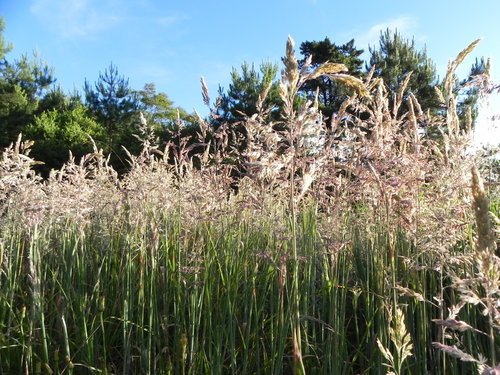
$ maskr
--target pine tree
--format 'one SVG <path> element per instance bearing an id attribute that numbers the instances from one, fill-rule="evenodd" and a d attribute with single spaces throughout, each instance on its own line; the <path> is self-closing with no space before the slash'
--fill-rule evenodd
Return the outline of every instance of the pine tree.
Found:
<path id="1" fill-rule="evenodd" d="M 104 151 L 111 153 L 111 162 L 115 168 L 121 172 L 125 171 L 128 167 L 126 154 L 123 150 L 123 146 L 133 153 L 140 151 L 140 143 L 134 135 L 137 133 L 139 120 L 138 116 L 139 110 L 139 102 L 136 94 L 129 85 L 129 81 L 119 74 L 116 66 L 112 64 L 103 73 L 100 73 L 97 81 L 93 86 L 86 80 L 84 86 L 85 103 L 96 121 L 103 126 L 105 134 Z"/>
<path id="2" fill-rule="evenodd" d="M 40 108 L 39 103 L 56 81 L 53 74 L 53 69 L 40 59 L 36 52 L 32 58 L 25 54 L 19 59 L 12 62 L 8 61 L 6 56 L 12 49 L 11 45 L 5 41 L 3 34 L 5 26 L 4 20 L 0 17 L 0 148 L 5 147 L 17 139 L 19 133 L 23 132 L 26 126 L 33 121 L 35 116 L 40 113 Z"/>
<path id="3" fill-rule="evenodd" d="M 327 36 L 323 41 L 307 41 L 302 43 L 300 47 L 300 51 L 304 58 L 299 61 L 299 67 L 303 66 L 308 57 L 311 57 L 311 62 L 310 69 L 314 70 L 320 65 L 327 62 L 338 63 L 342 63 L 347 67 L 349 74 L 359 78 L 363 75 L 362 69 L 363 65 L 363 61 L 360 57 L 364 51 L 355 47 L 353 39 L 342 45 L 338 46 L 330 41 Z M 312 98 L 318 89 L 319 95 L 320 109 L 323 115 L 327 118 L 331 117 L 333 113 L 337 112 L 347 97 L 354 92 L 350 89 L 326 76 L 322 76 L 316 79 L 308 81 L 302 86 L 301 90 L 308 98 Z"/>
<path id="4" fill-rule="evenodd" d="M 397 93 L 401 85 L 409 73 L 412 74 L 405 92 L 405 96 L 411 92 L 417 97 L 423 110 L 429 109 L 436 110 L 440 107 L 435 92 L 434 87 L 437 83 L 437 77 L 435 65 L 427 55 L 425 48 L 421 50 L 417 50 L 414 38 L 410 41 L 403 38 L 397 30 L 393 32 L 388 29 L 384 32 L 381 32 L 378 49 L 370 47 L 369 50 L 371 54 L 368 70 L 374 67 L 374 76 L 382 78 L 389 91 L 394 94 Z M 407 110 L 404 107 L 400 110 Z"/>
<path id="5" fill-rule="evenodd" d="M 231 82 L 226 93 L 223 88 L 219 88 L 218 108 L 217 113 L 220 121 L 234 123 L 243 120 L 245 116 L 249 117 L 257 112 L 257 103 L 261 94 L 270 86 L 265 105 L 277 107 L 279 101 L 278 86 L 276 79 L 278 68 L 275 64 L 269 63 L 262 63 L 258 72 L 254 65 L 244 62 L 241 66 L 241 72 L 234 68 L 231 73 Z"/>
<path id="6" fill-rule="evenodd" d="M 460 82 L 457 81 L 457 91 L 459 99 L 458 108 L 458 113 L 460 120 L 460 124 L 462 128 L 467 128 L 469 120 L 473 126 L 474 125 L 478 115 L 481 90 L 485 89 L 488 82 L 490 71 L 490 63 L 489 59 L 485 60 L 483 56 L 480 59 L 476 58 L 474 64 L 472 64 L 468 77 Z"/>
<path id="7" fill-rule="evenodd" d="M 86 79 L 84 86 L 84 91 L 86 104 L 98 121 L 104 125 L 108 132 L 112 135 L 129 126 L 133 115 L 136 114 L 138 107 L 138 100 L 134 92 L 129 85 L 129 81 L 119 74 L 116 66 L 112 64 L 103 72 L 99 74 L 99 78 L 93 87 Z"/>

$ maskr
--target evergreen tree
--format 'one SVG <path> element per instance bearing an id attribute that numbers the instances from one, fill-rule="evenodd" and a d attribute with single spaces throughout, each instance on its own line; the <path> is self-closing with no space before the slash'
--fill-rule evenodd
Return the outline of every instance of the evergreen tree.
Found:
<path id="1" fill-rule="evenodd" d="M 0 66 L 1 66 L 6 63 L 5 62 L 6 55 L 12 50 L 12 45 L 8 42 L 6 41 L 4 36 L 3 34 L 5 30 L 5 21 L 3 17 L 0 17 Z"/>
<path id="2" fill-rule="evenodd" d="M 86 79 L 84 86 L 85 102 L 88 107 L 97 120 L 105 126 L 110 135 L 114 135 L 124 128 L 130 126 L 131 120 L 137 112 L 139 104 L 134 91 L 130 88 L 128 80 L 119 75 L 117 67 L 112 64 L 103 72 L 105 73 L 100 73 L 97 82 L 92 86 Z"/>
<path id="3" fill-rule="evenodd" d="M 103 73 L 100 73 L 97 81 L 93 86 L 86 80 L 84 86 L 85 103 L 95 120 L 103 126 L 105 134 L 104 139 L 104 150 L 111 154 L 111 164 L 120 172 L 124 172 L 128 167 L 126 154 L 123 149 L 123 146 L 133 153 L 137 153 L 141 147 L 140 143 L 134 135 L 137 133 L 139 120 L 138 114 L 140 105 L 136 92 L 132 90 L 127 79 L 120 75 L 116 66 L 111 64 Z"/>
<path id="4" fill-rule="evenodd" d="M 68 95 L 64 92 L 60 86 L 56 86 L 47 91 L 44 96 L 39 99 L 38 104 L 37 113 L 40 114 L 46 111 L 54 110 L 58 110 L 63 111 L 77 106 L 83 104 L 80 95 L 76 92 L 70 95 Z"/>
<path id="5" fill-rule="evenodd" d="M 257 112 L 257 104 L 260 96 L 270 85 L 270 88 L 264 106 L 273 107 L 278 107 L 279 103 L 279 99 L 278 84 L 276 79 L 278 68 L 275 64 L 269 63 L 262 63 L 258 72 L 253 64 L 251 65 L 246 62 L 241 65 L 241 72 L 233 68 L 231 75 L 231 82 L 226 93 L 222 88 L 219 88 L 218 122 L 231 123 L 235 123 L 243 120 L 245 116 L 249 117 Z"/>
<path id="6" fill-rule="evenodd" d="M 40 111 L 39 102 L 43 97 L 55 81 L 53 70 L 34 53 L 33 59 L 24 54 L 18 61 L 10 62 L 6 59 L 6 55 L 12 48 L 10 44 L 6 42 L 3 36 L 5 25 L 4 21 L 0 17 L 0 148 L 5 147 L 15 140 L 18 136 Z"/>
<path id="7" fill-rule="evenodd" d="M 52 86 L 56 81 L 54 74 L 54 69 L 42 60 L 39 57 L 36 51 L 30 59 L 26 54 L 22 55 L 20 59 L 16 60 L 12 64 L 6 61 L 2 74 L 3 78 L 12 85 L 17 85 L 21 87 L 27 96 L 29 100 L 34 102 L 42 97 Z"/>
<path id="8" fill-rule="evenodd" d="M 231 73 L 231 82 L 226 93 L 220 86 L 216 116 L 212 120 L 212 124 L 216 129 L 222 126 L 226 127 L 227 141 L 225 142 L 224 162 L 232 166 L 232 177 L 237 180 L 246 173 L 245 159 L 244 154 L 247 147 L 247 130 L 244 124 L 245 120 L 258 112 L 259 103 L 266 111 L 269 121 L 275 121 L 280 120 L 279 110 L 281 101 L 279 94 L 279 88 L 277 78 L 278 68 L 276 64 L 270 63 L 262 63 L 257 71 L 254 65 L 245 62 L 241 66 L 241 72 L 234 68 Z M 265 94 L 265 99 L 261 104 L 259 102 Z"/>
<path id="9" fill-rule="evenodd" d="M 359 78 L 362 74 L 363 61 L 360 57 L 364 51 L 360 49 L 355 48 L 353 39 L 342 45 L 338 46 L 330 41 L 327 36 L 323 41 L 307 41 L 302 43 L 300 47 L 300 53 L 305 57 L 299 63 L 299 67 L 303 66 L 308 57 L 311 57 L 311 62 L 310 69 L 314 70 L 320 65 L 327 62 L 338 63 L 342 63 L 347 67 L 349 74 Z M 304 84 L 301 90 L 307 97 L 312 98 L 318 89 L 319 94 L 320 110 L 326 118 L 331 117 L 333 113 L 337 112 L 347 96 L 353 94 L 352 90 L 326 76 L 322 76 L 316 79 L 308 81 Z"/>
<path id="10" fill-rule="evenodd" d="M 29 98 L 20 86 L 11 84 L 0 78 L 0 149 L 7 146 L 16 139 L 17 136 L 23 131 L 25 127 L 33 118 L 36 108 L 36 104 L 29 100 Z"/>
<path id="11" fill-rule="evenodd" d="M 394 94 L 397 93 L 406 76 L 412 71 L 412 74 L 405 92 L 406 95 L 411 92 L 417 97 L 423 110 L 429 109 L 436 110 L 440 107 L 435 92 L 434 87 L 437 83 L 437 78 L 435 65 L 427 55 L 425 48 L 422 50 L 417 50 L 414 39 L 410 40 L 405 40 L 397 30 L 393 32 L 388 29 L 384 32 L 381 32 L 378 49 L 370 47 L 369 50 L 371 54 L 368 70 L 374 67 L 374 76 L 382 78 L 389 91 Z"/>
<path id="12" fill-rule="evenodd" d="M 475 62 L 472 65 L 468 77 L 460 82 L 457 81 L 457 93 L 459 98 L 458 109 L 458 113 L 462 128 L 466 128 L 469 120 L 474 125 L 478 115 L 480 94 L 482 89 L 484 89 L 489 77 L 490 67 L 490 60 L 485 60 L 483 56 L 481 59 L 476 58 Z M 470 109 L 470 120 L 467 116 Z"/>

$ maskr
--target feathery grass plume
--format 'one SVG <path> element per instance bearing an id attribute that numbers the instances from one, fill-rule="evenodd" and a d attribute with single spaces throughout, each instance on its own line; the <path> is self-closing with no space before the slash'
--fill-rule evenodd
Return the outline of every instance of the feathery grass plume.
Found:
<path id="1" fill-rule="evenodd" d="M 477 39 L 472 42 L 464 49 L 458 54 L 454 60 L 448 63 L 448 67 L 446 75 L 444 80 L 445 84 L 445 88 L 448 93 L 452 91 L 453 87 L 452 88 L 453 75 L 457 68 L 472 51 L 474 50 L 481 40 L 482 39 Z"/>
<path id="2" fill-rule="evenodd" d="M 396 120 L 397 119 L 399 111 L 399 109 L 403 102 L 405 92 L 411 78 L 413 72 L 408 72 L 405 76 L 405 77 L 402 83 L 395 94 L 393 112 L 393 116 Z"/>
<path id="3" fill-rule="evenodd" d="M 298 64 L 297 60 L 295 56 L 295 43 L 292 37 L 288 36 L 286 47 L 286 53 L 283 62 L 285 66 L 283 73 L 285 80 L 288 81 L 291 86 L 296 86 L 299 79 Z"/>
<path id="4" fill-rule="evenodd" d="M 478 275 L 478 280 L 485 297 L 480 299 L 484 307 L 483 314 L 488 317 L 489 326 L 490 351 L 492 366 L 496 366 L 496 351 L 495 338 L 497 334 L 500 334 L 500 263 L 499 250 L 496 243 L 496 236 L 490 219 L 489 202 L 485 192 L 482 180 L 476 167 L 472 167 L 472 194 L 474 199 L 473 204 L 476 219 L 477 231 L 476 254 L 475 258 Z M 467 289 L 467 285 L 461 285 L 463 289 Z"/>
<path id="5" fill-rule="evenodd" d="M 480 41 L 480 38 L 471 43 L 464 49 L 460 52 L 454 60 L 449 62 L 446 74 L 442 84 L 444 92 L 441 98 L 447 107 L 447 115 L 446 117 L 447 125 L 450 135 L 458 135 L 459 129 L 459 120 L 456 108 L 456 98 L 454 93 L 455 79 L 456 79 L 455 72 L 457 68 L 472 51 L 473 51 Z"/>
<path id="6" fill-rule="evenodd" d="M 288 36 L 285 55 L 283 59 L 284 67 L 282 71 L 282 77 L 279 86 L 280 97 L 284 104 L 283 105 L 284 116 L 290 121 L 294 116 L 294 110 L 293 101 L 297 94 L 300 87 L 300 83 L 299 81 L 300 77 L 297 60 L 295 56 L 295 43 L 292 37 Z"/>
<path id="7" fill-rule="evenodd" d="M 480 363 L 480 361 L 472 356 L 454 346 L 445 345 L 438 342 L 433 342 L 432 345 L 436 348 L 455 358 L 459 359 L 462 361 L 467 362 L 471 362 Z"/>
<path id="8" fill-rule="evenodd" d="M 344 73 L 348 72 L 348 68 L 343 64 L 339 63 L 333 63 L 327 62 L 323 64 L 322 64 L 310 74 L 307 78 L 308 79 L 315 79 L 323 75 L 331 75 L 339 73 Z"/>
<path id="9" fill-rule="evenodd" d="M 208 87 L 203 76 L 202 75 L 200 79 L 202 90 L 202 95 L 204 104 L 208 107 L 210 107 L 210 98 L 209 94 Z"/>
<path id="10" fill-rule="evenodd" d="M 273 85 L 273 83 L 271 80 L 264 88 L 262 92 L 260 93 L 259 94 L 258 99 L 256 105 L 257 110 L 260 114 L 265 109 L 263 106 L 264 103 L 269 93 L 269 92 Z"/>
<path id="11" fill-rule="evenodd" d="M 424 117 L 424 113 L 417 98 L 414 94 L 415 93 L 409 93 L 409 98 L 411 101 L 413 105 L 416 110 L 416 114 L 418 118 L 420 118 Z"/>
<path id="12" fill-rule="evenodd" d="M 10 192 L 14 190 L 19 183 L 30 181 L 36 183 L 41 181 L 41 177 L 37 176 L 32 167 L 44 163 L 36 161 L 30 157 L 31 148 L 35 142 L 31 141 L 22 141 L 22 134 L 19 134 L 18 139 L 2 151 L 2 157 L 0 161 L 0 202 L 4 202 Z"/>
<path id="13" fill-rule="evenodd" d="M 457 102 L 456 98 L 454 94 L 450 94 L 447 103 L 447 108 L 446 123 L 449 133 L 452 137 L 459 134 L 459 127 L 460 125 L 458 113 L 456 109 L 457 107 Z"/>
<path id="14" fill-rule="evenodd" d="M 139 121 L 138 130 L 139 134 L 133 134 L 134 137 L 139 141 L 142 146 L 142 149 L 138 157 L 150 162 L 151 162 L 154 155 L 158 155 L 163 156 L 163 153 L 159 149 L 159 137 L 155 134 L 154 127 L 148 124 L 142 112 L 139 112 Z M 130 154 L 130 153 L 126 148 L 122 146 L 129 159 L 128 162 L 132 165 L 135 161 L 136 157 Z M 179 114 L 177 110 L 177 122 L 180 126 Z"/>
<path id="15" fill-rule="evenodd" d="M 409 106 L 411 114 L 411 119 L 413 127 L 413 137 L 412 137 L 414 144 L 414 152 L 419 153 L 420 149 L 419 143 L 421 138 L 419 130 L 419 126 L 418 121 L 421 120 L 426 120 L 426 117 L 422 109 L 418 100 L 414 94 L 410 93 L 408 98 Z"/>
<path id="16" fill-rule="evenodd" d="M 500 364 L 493 368 L 486 367 L 481 374 L 482 375 L 500 375 Z"/>
<path id="17" fill-rule="evenodd" d="M 407 100 L 409 111 L 409 119 L 412 126 L 412 137 L 414 144 L 414 151 L 417 152 L 419 151 L 416 149 L 419 138 L 418 127 L 417 116 L 415 112 L 413 99 L 409 98 L 408 102 Z"/>
<path id="18" fill-rule="evenodd" d="M 500 287 L 500 258 L 494 254 L 497 249 L 494 231 L 490 222 L 489 209 L 489 204 L 480 175 L 477 169 L 474 165 L 471 169 L 472 185 L 473 207 L 476 219 L 477 235 L 475 250 L 471 257 L 474 275 L 470 277 L 463 277 L 454 276 L 452 286 L 457 292 L 462 302 L 461 306 L 468 304 L 477 305 L 481 310 L 482 314 L 488 318 L 488 331 L 485 333 L 473 327 L 469 324 L 455 319 L 456 314 L 450 315 L 449 319 L 437 319 L 432 321 L 444 327 L 461 332 L 472 331 L 488 336 L 490 362 L 492 366 L 496 366 L 496 338 L 500 331 Z M 450 355 L 465 361 L 471 361 L 481 363 L 486 361 L 480 361 L 455 347 L 450 347 L 446 345 L 433 343 L 435 347 Z"/>
<path id="19" fill-rule="evenodd" d="M 472 177 L 472 194 L 474 199 L 473 204 L 476 219 L 477 229 L 477 251 L 482 252 L 484 251 L 493 253 L 497 251 L 496 238 L 490 218 L 489 209 L 489 201 L 485 192 L 483 183 L 476 166 L 473 166 L 471 171 Z"/>
<path id="20" fill-rule="evenodd" d="M 392 343 L 393 351 L 385 347 L 379 339 L 376 340 L 378 347 L 386 361 L 385 366 L 392 370 L 395 375 L 399 375 L 403 373 L 403 365 L 407 358 L 412 357 L 412 350 L 413 346 L 411 342 L 411 337 L 407 330 L 404 320 L 404 314 L 400 307 L 396 307 L 394 316 L 389 309 L 388 314 L 392 321 L 392 323 L 389 329 L 389 336 Z"/>
<path id="21" fill-rule="evenodd" d="M 444 97 L 443 91 L 437 86 L 434 86 L 434 90 L 436 94 L 440 104 L 442 105 L 446 105 L 446 101 Z"/>
<path id="22" fill-rule="evenodd" d="M 353 89 L 359 96 L 364 97 L 368 97 L 370 96 L 369 92 L 366 87 L 362 80 L 353 76 L 347 74 L 343 74 L 337 73 L 339 74 L 328 74 L 329 77 L 348 87 Z"/>
<path id="23" fill-rule="evenodd" d="M 31 148 L 35 142 L 27 140 L 23 140 L 21 133 L 18 138 L 2 151 L 0 162 L 0 227 L 3 220 L 7 223 L 12 220 L 22 219 L 18 223 L 24 225 L 31 226 L 38 223 L 43 217 L 46 206 L 46 193 L 40 189 L 42 182 L 42 178 L 34 171 L 33 167 L 44 163 L 35 160 L 30 156 Z M 26 207 L 30 207 L 29 211 Z"/>
<path id="24" fill-rule="evenodd" d="M 449 318 L 445 320 L 439 319 L 432 319 L 433 322 L 441 326 L 454 330 L 461 332 L 464 332 L 470 330 L 486 335 L 485 333 L 481 331 L 476 329 L 465 322 L 454 319 Z"/>

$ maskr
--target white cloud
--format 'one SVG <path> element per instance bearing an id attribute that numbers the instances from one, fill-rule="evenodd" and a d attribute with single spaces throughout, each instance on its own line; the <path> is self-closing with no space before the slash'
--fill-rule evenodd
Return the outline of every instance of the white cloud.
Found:
<path id="1" fill-rule="evenodd" d="M 386 29 L 395 30 L 397 29 L 399 33 L 403 34 L 405 36 L 412 30 L 416 28 L 417 24 L 418 24 L 415 18 L 406 16 L 402 16 L 397 18 L 376 24 L 372 26 L 367 30 L 359 34 L 355 38 L 356 44 L 362 48 L 370 46 L 378 46 L 381 31 L 385 31 Z"/>
<path id="2" fill-rule="evenodd" d="M 109 29 L 121 22 L 123 18 L 120 11 L 119 2 L 111 0 L 35 0 L 30 8 L 30 10 L 38 19 L 63 37 L 68 38 L 90 38 L 99 34 L 104 31 Z"/>
<path id="3" fill-rule="evenodd" d="M 134 73 L 144 81 L 142 82 L 155 82 L 164 84 L 172 80 L 175 76 L 170 69 L 166 68 L 164 64 L 153 62 L 146 62 L 134 67 Z"/>
<path id="4" fill-rule="evenodd" d="M 166 27 L 179 24 L 180 23 L 189 19 L 186 15 L 182 14 L 176 14 L 172 15 L 155 17 L 152 21 L 161 26 Z"/>
<path id="5" fill-rule="evenodd" d="M 162 26 L 169 26 L 174 24 L 178 22 L 179 20 L 179 18 L 175 16 L 164 16 L 162 17 L 158 17 L 156 20 L 157 23 Z"/>

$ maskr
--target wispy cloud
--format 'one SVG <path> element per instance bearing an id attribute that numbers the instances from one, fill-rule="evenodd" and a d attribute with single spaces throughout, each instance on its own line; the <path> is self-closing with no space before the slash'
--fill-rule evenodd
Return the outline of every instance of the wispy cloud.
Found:
<path id="1" fill-rule="evenodd" d="M 415 18 L 406 16 L 400 17 L 376 24 L 372 26 L 367 30 L 358 34 L 355 38 L 357 45 L 363 48 L 369 46 L 377 46 L 380 38 L 380 32 L 387 29 L 396 30 L 402 34 L 406 34 L 417 27 L 418 23 Z"/>
<path id="2" fill-rule="evenodd" d="M 63 1 L 57 0 L 34 0 L 30 10 L 40 21 L 46 24 L 48 28 L 51 28 L 61 36 L 65 38 L 91 38 L 115 26 L 123 20 L 118 2 L 114 0 L 67 0 Z"/>
<path id="3" fill-rule="evenodd" d="M 160 83 L 164 84 L 169 82 L 175 77 L 174 73 L 163 64 L 154 62 L 146 62 L 134 67 L 134 73 L 144 82 L 153 82 Z"/>
<path id="4" fill-rule="evenodd" d="M 182 20 L 182 17 L 176 16 L 162 16 L 164 17 L 159 17 L 155 19 L 155 22 L 161 26 L 170 26 L 176 24 Z"/>

